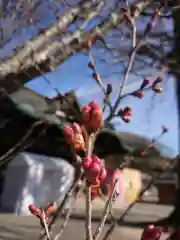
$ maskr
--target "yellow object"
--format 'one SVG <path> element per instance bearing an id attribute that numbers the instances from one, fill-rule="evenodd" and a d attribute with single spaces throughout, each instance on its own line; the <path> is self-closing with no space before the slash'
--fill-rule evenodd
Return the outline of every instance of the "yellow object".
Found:
<path id="1" fill-rule="evenodd" d="M 142 187 L 141 174 L 138 170 L 125 168 L 124 171 L 124 182 L 125 188 L 124 197 L 124 201 L 128 203 L 132 203 L 135 199 L 136 200 L 140 192 Z"/>

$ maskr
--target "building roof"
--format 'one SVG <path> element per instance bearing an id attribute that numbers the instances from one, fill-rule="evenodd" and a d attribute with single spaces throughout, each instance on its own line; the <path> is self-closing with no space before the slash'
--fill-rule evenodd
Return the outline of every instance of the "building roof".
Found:
<path id="1" fill-rule="evenodd" d="M 0 135 L 3 140 L 0 146 L 0 166 L 5 164 L 12 159 L 17 152 L 24 150 L 24 145 L 26 145 L 26 151 L 32 152 L 49 156 L 60 157 L 64 157 L 72 161 L 72 152 L 69 146 L 64 139 L 64 136 L 62 132 L 62 127 L 66 122 L 78 121 L 75 113 L 79 114 L 79 106 L 75 95 L 72 91 L 64 95 L 66 96 L 59 96 L 54 100 L 44 97 L 27 88 L 22 88 L 13 94 L 1 96 L 0 109 L 1 112 L 0 117 Z M 57 116 L 56 111 L 63 113 L 65 116 Z M 31 131 L 26 140 L 23 140 L 29 131 Z M 41 121 L 42 123 L 34 127 L 34 126 Z"/>
<path id="2" fill-rule="evenodd" d="M 15 153 L 24 150 L 23 146 L 16 148 L 17 143 L 20 143 L 31 127 L 41 119 L 46 122 L 44 123 L 34 129 L 28 138 L 25 151 L 33 152 L 34 153 L 57 157 L 63 157 L 72 162 L 73 160 L 73 155 L 69 145 L 65 141 L 62 131 L 62 126 L 68 122 L 80 121 L 80 107 L 75 95 L 74 92 L 70 92 L 62 96 L 60 95 L 53 99 L 46 98 L 27 88 L 21 88 L 16 92 L 4 97 L 1 101 L 0 108 L 1 112 L 0 119 L 1 124 L 0 129 L 0 135 L 3 140 L 0 146 L 0 166 L 4 155 L 11 149 L 13 153 Z M 146 148 L 150 141 L 143 137 L 130 133 L 118 133 L 112 130 L 106 129 L 102 129 L 99 134 L 95 143 L 95 152 L 102 158 L 108 154 L 128 154 L 129 152 L 138 153 Z M 158 150 L 154 149 L 149 152 L 147 156 L 143 157 L 136 156 L 133 167 L 135 167 L 146 171 L 150 169 L 162 169 L 169 163 L 167 159 L 163 158 Z M 65 116 L 57 116 L 57 112 L 61 114 Z M 14 157 L 11 153 L 9 157 Z"/>
<path id="3" fill-rule="evenodd" d="M 150 148 L 145 156 L 141 156 L 140 152 L 144 151 L 149 145 L 152 142 L 145 137 L 139 136 L 136 134 L 124 132 L 115 132 L 111 130 L 107 129 L 103 129 L 98 135 L 95 144 L 95 151 L 99 156 L 104 157 L 108 155 L 116 155 L 116 161 L 118 167 L 125 159 L 121 157 L 122 155 L 133 156 L 133 160 L 131 162 L 130 167 L 135 168 L 147 173 L 154 171 L 163 171 L 167 167 L 168 167 L 171 160 L 168 158 L 162 156 L 160 152 L 157 148 Z"/>
<path id="4" fill-rule="evenodd" d="M 55 99 L 51 99 L 43 96 L 37 93 L 30 89 L 23 87 L 16 92 L 11 94 L 9 94 L 10 99 L 14 102 L 17 108 L 18 109 L 31 117 L 35 118 L 36 119 L 42 119 L 46 120 L 51 123 L 54 124 L 60 125 L 65 118 L 61 116 L 63 116 L 67 115 L 67 118 L 74 117 L 75 119 L 75 115 L 70 110 L 71 107 L 77 111 L 78 113 L 79 109 L 79 104 L 75 95 L 73 91 L 65 94 L 64 98 L 63 100 L 63 96 L 56 97 Z M 74 101 L 73 103 L 71 102 Z"/>

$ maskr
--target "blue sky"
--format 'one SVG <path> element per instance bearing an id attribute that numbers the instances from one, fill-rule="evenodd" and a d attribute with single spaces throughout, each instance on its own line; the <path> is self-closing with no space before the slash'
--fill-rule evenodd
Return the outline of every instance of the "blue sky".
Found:
<path id="1" fill-rule="evenodd" d="M 130 96 L 123 100 L 121 104 L 122 107 L 127 106 L 131 106 L 133 110 L 133 116 L 131 124 L 124 124 L 120 119 L 115 119 L 114 122 L 117 128 L 122 131 L 134 132 L 152 138 L 161 132 L 161 126 L 163 125 L 168 126 L 169 132 L 160 139 L 161 142 L 173 149 L 176 153 L 178 152 L 177 119 L 177 111 L 175 91 L 175 81 L 171 76 L 167 76 L 164 80 L 164 90 L 163 94 L 155 95 L 152 91 L 146 92 L 144 99 L 140 100 Z M 51 83 L 51 86 L 45 81 L 43 77 L 39 77 L 27 85 L 31 88 L 40 93 L 47 96 L 52 97 L 56 95 L 56 94 L 52 87 L 58 88 L 60 92 L 66 92 L 72 89 L 76 91 L 78 97 L 81 104 L 87 104 L 90 100 L 95 99 L 101 104 L 102 104 L 103 95 L 99 87 L 91 77 L 91 71 L 87 68 L 88 60 L 88 56 L 81 54 L 77 54 L 60 66 L 57 69 L 54 73 L 46 74 Z M 141 82 L 142 78 L 138 78 L 131 74 L 124 92 L 129 92 L 137 88 Z M 104 83 L 111 83 L 114 89 L 119 90 L 121 75 L 113 74 L 104 79 Z M 116 94 L 115 90 L 112 95 L 112 101 L 114 101 Z"/>

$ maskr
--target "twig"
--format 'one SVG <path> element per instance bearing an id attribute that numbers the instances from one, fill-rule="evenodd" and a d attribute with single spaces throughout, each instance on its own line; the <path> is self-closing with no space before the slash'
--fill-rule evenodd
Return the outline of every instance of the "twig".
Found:
<path id="1" fill-rule="evenodd" d="M 116 188 L 117 183 L 119 179 L 117 177 L 114 183 L 111 195 L 108 200 L 106 204 L 102 218 L 100 223 L 93 236 L 93 240 L 97 240 L 100 235 L 101 232 L 103 228 L 109 213 L 110 212 L 112 207 L 112 203 L 114 202 L 114 199 Z"/>
<path id="2" fill-rule="evenodd" d="M 86 196 L 86 220 L 85 224 L 86 234 L 86 240 L 92 240 L 92 229 L 91 224 L 92 212 L 92 208 L 91 191 L 91 186 L 87 181 Z M 87 147 L 87 156 L 91 156 L 93 151 L 95 136 L 96 135 L 92 133 L 89 137 L 86 131 L 86 135 Z"/>
<path id="3" fill-rule="evenodd" d="M 123 94 L 123 90 L 125 86 L 126 82 L 128 79 L 130 71 L 131 71 L 132 65 L 134 61 L 137 50 L 138 50 L 141 43 L 140 40 L 137 45 L 136 40 L 136 23 L 134 19 L 129 16 L 129 13 L 127 16 L 130 23 L 131 23 L 133 31 L 132 44 L 132 53 L 129 60 L 127 68 L 125 72 L 123 80 L 121 85 L 119 95 L 119 99 Z M 119 103 L 118 104 L 119 106 Z M 115 110 L 115 107 L 114 108 Z"/>
<path id="4" fill-rule="evenodd" d="M 149 28 L 148 31 L 144 32 L 144 33 L 141 39 L 140 38 L 138 42 L 136 42 L 136 30 L 135 19 L 131 19 L 130 16 L 126 15 L 126 17 L 131 24 L 132 24 L 133 30 L 133 44 L 132 49 L 128 63 L 122 82 L 122 84 L 121 84 L 118 98 L 117 98 L 113 107 L 112 112 L 111 112 L 106 120 L 107 121 L 109 121 L 115 116 L 116 112 L 117 109 L 122 99 L 124 87 L 129 76 L 130 71 L 131 71 L 136 54 L 140 47 L 142 43 L 142 42 L 147 35 L 151 30 L 153 28 Z M 152 22 L 151 23 L 153 24 L 157 17 L 156 14 L 157 14 L 156 11 L 152 18 Z M 146 28 L 148 26 L 147 24 Z"/>
<path id="5" fill-rule="evenodd" d="M 86 240 L 92 240 L 92 235 L 91 220 L 92 208 L 91 193 L 91 185 L 89 185 L 88 187 L 87 185 L 86 200 L 86 226 L 85 224 L 86 230 Z"/>
<path id="6" fill-rule="evenodd" d="M 134 62 L 137 50 L 138 50 L 141 43 L 140 40 L 133 49 L 128 63 L 125 73 L 123 78 L 122 83 L 120 87 L 119 97 L 117 99 L 114 105 L 111 116 L 108 119 L 108 120 L 112 118 L 116 111 L 119 105 L 123 95 L 123 92 L 126 81 L 128 80 L 129 74 L 131 70 L 133 63 Z"/>
<path id="7" fill-rule="evenodd" d="M 71 187 L 66 194 L 62 202 L 58 208 L 56 212 L 53 216 L 48 225 L 49 230 L 51 230 L 52 226 L 55 222 L 62 211 L 67 201 L 70 199 L 74 192 L 76 188 L 79 184 L 79 180 L 81 179 L 82 175 L 82 174 L 81 172 L 79 176 Z M 44 238 L 45 236 L 45 232 L 43 231 L 40 235 L 38 239 L 39 240 Z"/>
<path id="8" fill-rule="evenodd" d="M 44 226 L 44 228 L 47 238 L 47 240 L 51 240 L 49 230 L 47 225 L 45 213 L 43 209 L 42 208 L 41 215 L 41 219 Z"/>
<path id="9" fill-rule="evenodd" d="M 127 214 L 132 208 L 136 203 L 137 201 L 151 186 L 162 174 L 164 174 L 165 171 L 167 172 L 172 170 L 176 164 L 177 163 L 177 159 L 175 159 L 175 160 L 171 162 L 167 168 L 164 172 L 158 173 L 153 177 L 152 178 L 145 187 L 139 194 L 137 198 L 127 207 L 121 216 L 119 220 L 117 219 L 115 219 L 110 227 L 106 233 L 103 239 L 103 240 L 107 240 L 114 230 L 117 224 L 121 224 L 124 220 L 124 218 Z"/>
<path id="10" fill-rule="evenodd" d="M 100 87 L 103 93 L 105 98 L 107 97 L 107 92 L 102 80 L 100 75 L 98 73 L 95 66 L 94 60 L 92 55 L 91 48 L 90 48 L 88 53 L 89 53 L 90 64 L 91 63 L 93 67 L 93 72 L 95 73 L 96 77 L 97 77 L 96 82 Z M 108 102 L 107 100 L 106 104 L 109 108 L 110 112 L 112 111 L 112 107 L 110 102 L 108 98 Z"/>
<path id="11" fill-rule="evenodd" d="M 15 155 L 14 154 L 19 152 L 19 149 L 24 148 L 24 146 L 29 139 L 35 128 L 41 125 L 42 124 L 44 124 L 44 121 L 40 120 L 40 121 L 35 122 L 30 128 L 24 136 L 11 148 L 4 154 L 0 157 L 0 167 L 1 167 L 6 164 L 10 162 L 13 158 L 10 157 Z"/>
<path id="12" fill-rule="evenodd" d="M 72 34 L 68 34 L 61 38 L 61 41 L 56 41 L 49 45 L 45 48 L 40 50 L 31 56 L 32 50 L 30 46 L 33 44 L 33 41 L 29 41 L 30 45 L 26 44 L 18 53 L 8 59 L 7 59 L 0 64 L 0 70 L 1 82 L 9 81 L 9 77 L 13 75 L 15 77 L 12 79 L 18 79 L 18 82 L 26 82 L 30 80 L 27 76 L 27 74 L 23 74 L 23 71 L 26 70 L 26 72 L 35 77 L 40 75 L 39 71 L 36 71 L 35 63 L 37 63 L 44 72 L 45 73 L 50 71 L 52 64 L 56 64 L 64 62 L 67 57 L 72 56 L 73 53 L 82 50 L 87 45 L 87 41 L 91 39 L 91 40 L 95 40 L 99 36 L 109 31 L 116 26 L 123 22 L 124 18 L 124 14 L 118 12 L 112 12 L 105 20 L 98 24 L 89 31 L 88 32 L 84 32 L 77 30 Z M 140 1 L 135 6 L 138 10 L 140 12 L 149 5 L 151 1 Z M 27 53 L 24 54 L 24 49 L 28 47 L 28 57 L 27 58 Z M 87 14 L 87 19 L 92 12 L 92 10 Z M 39 41 L 40 36 L 39 35 L 35 41 Z M 59 55 L 58 60 L 55 56 Z M 54 26 L 57 27 L 57 24 Z M 23 65 L 20 63 L 23 62 Z M 36 48 L 36 46 L 33 47 Z M 21 71 L 18 70 L 21 69 Z"/>
<path id="13" fill-rule="evenodd" d="M 74 197 L 73 202 L 72 200 L 71 205 L 67 212 L 65 216 L 64 221 L 61 226 L 60 229 L 59 233 L 55 236 L 54 240 L 59 240 L 63 234 L 64 231 L 70 218 L 73 208 L 74 205 L 77 199 L 77 198 L 79 195 L 81 191 L 79 190 Z"/>

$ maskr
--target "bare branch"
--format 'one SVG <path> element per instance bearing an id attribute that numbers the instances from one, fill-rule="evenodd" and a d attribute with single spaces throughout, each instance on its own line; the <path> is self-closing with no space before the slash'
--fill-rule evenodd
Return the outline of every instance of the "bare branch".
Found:
<path id="1" fill-rule="evenodd" d="M 91 193 L 91 185 L 89 185 L 88 187 L 87 185 L 86 200 L 86 227 L 85 225 L 86 231 L 86 240 L 92 240 L 92 233 L 91 220 L 92 208 Z"/>
<path id="2" fill-rule="evenodd" d="M 115 181 L 113 187 L 112 192 L 106 204 L 102 218 L 100 223 L 95 232 L 93 236 L 93 240 L 97 240 L 99 237 L 102 230 L 104 226 L 109 213 L 111 210 L 113 204 L 115 200 L 116 189 L 116 185 L 117 185 L 119 179 L 115 179 Z"/>
<path id="3" fill-rule="evenodd" d="M 86 50 L 88 40 L 92 40 L 93 42 L 103 35 L 117 26 L 124 20 L 124 13 L 118 12 L 112 12 L 108 18 L 99 24 L 92 28 L 89 32 L 85 32 L 80 30 L 76 30 L 72 35 L 66 35 L 62 38 L 60 42 L 56 41 L 41 50 L 37 51 L 40 47 L 42 42 L 44 45 L 44 37 L 46 41 L 49 35 L 50 37 L 51 34 L 58 33 L 58 26 L 64 27 L 62 21 L 55 25 L 52 29 L 48 30 L 48 35 L 47 37 L 45 33 L 43 36 L 39 36 L 34 40 L 36 44 L 34 44 L 33 40 L 26 43 L 24 47 L 16 54 L 9 59 L 0 64 L 0 81 L 9 91 L 12 87 L 12 81 L 15 80 L 20 84 L 24 83 L 30 80 L 34 77 L 41 75 L 40 71 L 36 69 L 37 64 L 39 68 L 44 73 L 48 72 L 52 70 L 52 66 L 64 62 L 67 58 L 71 56 L 76 52 L 82 51 L 85 47 Z M 138 17 L 140 12 L 146 7 L 150 4 L 150 1 L 142 1 L 135 6 L 137 14 L 134 16 Z M 87 14 L 87 19 L 92 14 L 90 10 Z M 72 20 L 72 15 L 69 13 L 68 17 Z M 65 21 L 65 24 L 70 23 L 69 19 Z M 73 11 L 78 12 L 80 8 L 77 9 Z M 67 19 L 66 14 L 63 19 Z M 15 84 L 14 88 L 17 88 L 17 84 Z"/>
<path id="4" fill-rule="evenodd" d="M 59 233 L 55 236 L 54 240 L 59 240 L 63 234 L 64 231 L 67 225 L 71 215 L 73 208 L 74 205 L 76 201 L 79 196 L 80 192 L 81 194 L 81 189 L 79 189 L 77 193 L 73 196 L 72 196 L 73 198 L 72 203 L 71 201 L 70 206 L 68 210 L 65 214 L 64 221 L 61 226 L 60 229 Z"/>

